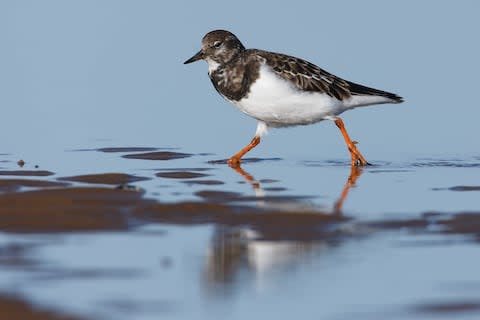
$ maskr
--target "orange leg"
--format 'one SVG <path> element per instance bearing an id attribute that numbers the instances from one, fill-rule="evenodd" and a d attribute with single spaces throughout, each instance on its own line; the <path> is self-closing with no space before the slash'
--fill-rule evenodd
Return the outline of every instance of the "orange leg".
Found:
<path id="1" fill-rule="evenodd" d="M 369 165 L 369 164 L 360 152 L 356 147 L 354 142 L 352 142 L 345 128 L 343 121 L 339 118 L 337 118 L 336 120 L 335 118 L 335 123 L 340 130 L 344 138 L 351 156 L 351 165 L 354 166 L 364 166 Z"/>
<path id="2" fill-rule="evenodd" d="M 240 166 L 241 158 L 248 152 L 260 143 L 260 138 L 259 136 L 255 136 L 249 144 L 238 152 L 230 158 L 227 162 L 232 168 L 236 168 Z"/>

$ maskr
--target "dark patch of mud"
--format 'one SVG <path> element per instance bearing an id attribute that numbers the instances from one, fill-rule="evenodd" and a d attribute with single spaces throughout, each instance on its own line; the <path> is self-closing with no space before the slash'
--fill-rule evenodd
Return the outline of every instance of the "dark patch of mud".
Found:
<path id="1" fill-rule="evenodd" d="M 211 190 L 203 190 L 195 193 L 195 195 L 206 200 L 206 201 L 221 202 L 226 202 L 233 201 L 242 197 L 241 193 L 225 191 Z"/>
<path id="2" fill-rule="evenodd" d="M 225 183 L 219 180 L 205 180 L 201 179 L 203 180 L 191 180 L 181 181 L 184 183 L 188 185 L 222 185 Z"/>
<path id="3" fill-rule="evenodd" d="M 445 227 L 442 232 L 450 234 L 458 234 L 471 235 L 475 236 L 476 240 L 480 242 L 480 212 L 467 212 L 463 213 L 459 213 L 455 214 L 448 218 L 444 219 L 440 219 L 437 221 L 438 225 Z"/>
<path id="4" fill-rule="evenodd" d="M 101 174 L 81 175 L 77 176 L 65 177 L 58 178 L 58 180 L 67 181 L 87 183 L 96 184 L 121 185 L 127 184 L 129 183 L 141 181 L 150 180 L 150 178 L 131 175 L 127 174 L 119 173 L 105 173 Z"/>
<path id="5" fill-rule="evenodd" d="M 124 214 L 134 209 L 142 199 L 142 194 L 138 192 L 103 188 L 75 188 L 50 189 L 15 193 L 0 194 L 0 230 L 8 232 L 59 232 L 101 230 L 111 230 L 126 229 L 129 225 L 129 221 Z"/>
<path id="6" fill-rule="evenodd" d="M 132 159 L 153 160 L 171 160 L 185 158 L 192 156 L 192 154 L 183 153 L 167 151 L 159 151 L 159 152 L 137 153 L 124 155 L 122 156 L 123 158 Z"/>
<path id="7" fill-rule="evenodd" d="M 160 172 L 155 175 L 158 177 L 173 179 L 190 179 L 208 176 L 207 174 L 189 171 L 169 171 L 165 172 Z"/>
<path id="8" fill-rule="evenodd" d="M 258 181 L 262 184 L 266 184 L 275 183 L 279 182 L 279 180 L 271 179 L 262 179 Z"/>
<path id="9" fill-rule="evenodd" d="M 408 229 L 412 230 L 415 229 L 424 230 L 432 223 L 424 217 L 420 217 L 415 219 L 401 219 L 397 220 L 393 219 L 372 222 L 365 224 L 376 229 L 389 230 L 393 230 Z"/>
<path id="10" fill-rule="evenodd" d="M 201 172 L 210 171 L 214 168 L 199 167 L 195 167 L 197 168 L 164 168 L 154 169 L 150 169 L 148 170 L 163 171 L 196 171 Z"/>
<path id="11" fill-rule="evenodd" d="M 1 176 L 49 176 L 54 175 L 54 173 L 49 171 L 41 170 L 1 170 L 0 173 Z"/>
<path id="12" fill-rule="evenodd" d="M 461 168 L 476 168 L 480 167 L 480 162 L 474 162 L 466 160 L 459 159 L 447 160 L 442 160 L 434 159 L 430 160 L 426 159 L 426 160 L 420 162 L 416 162 L 411 164 L 412 167 L 438 167 Z"/>
<path id="13" fill-rule="evenodd" d="M 202 198 L 206 201 L 213 202 L 237 202 L 241 201 L 245 202 L 266 201 L 279 202 L 277 203 L 286 202 L 292 202 L 304 200 L 312 198 L 308 196 L 297 196 L 293 195 L 279 196 L 272 196 L 268 195 L 262 196 L 246 196 L 240 193 L 226 191 L 210 190 L 203 190 L 195 193 L 195 195 Z"/>
<path id="14" fill-rule="evenodd" d="M 47 311 L 40 307 L 31 305 L 19 298 L 5 295 L 0 295 L 0 319 L 10 319 L 33 320 L 76 320 L 81 318 L 70 316 L 64 315 L 51 311 Z"/>
<path id="15" fill-rule="evenodd" d="M 350 218 L 319 211 L 302 211 L 288 212 L 273 210 L 264 210 L 257 208 L 246 206 L 231 206 L 219 203 L 204 203 L 190 202 L 192 203 L 171 204 L 167 205 L 158 203 L 153 203 L 143 208 L 143 214 L 147 214 L 151 220 L 158 223 L 181 224 L 183 225 L 211 223 L 226 226 L 244 226 L 249 227 L 259 232 L 257 238 L 264 240 L 286 240 L 305 241 L 335 238 L 341 234 L 334 226 L 342 222 L 350 220 Z"/>
<path id="16" fill-rule="evenodd" d="M 428 212 L 421 215 L 420 217 L 412 219 L 392 219 L 366 223 L 365 225 L 374 229 L 389 230 L 396 230 L 405 229 L 410 231 L 431 234 L 443 234 L 447 235 L 451 234 L 467 236 L 466 241 L 471 241 L 472 238 L 475 241 L 480 242 L 480 212 L 459 212 L 451 214 L 434 212 Z"/>
<path id="17" fill-rule="evenodd" d="M 103 148 L 85 148 L 69 150 L 69 151 L 76 152 L 81 152 L 94 151 L 108 153 L 119 153 L 134 152 L 138 152 L 155 151 L 161 149 L 156 147 L 105 147 Z M 177 148 L 161 148 L 165 150 L 175 149 Z"/>
<path id="18" fill-rule="evenodd" d="M 95 149 L 95 151 L 103 152 L 108 153 L 114 153 L 133 152 L 142 152 L 153 151 L 158 150 L 158 148 L 152 147 L 107 147 L 103 148 Z"/>
<path id="19" fill-rule="evenodd" d="M 99 279 L 105 280 L 108 279 L 131 279 L 137 277 L 144 277 L 145 273 L 144 271 L 137 269 L 123 267 L 102 269 L 100 268 L 65 269 L 59 268 L 41 266 L 29 271 L 35 271 L 35 275 L 31 276 L 31 280 L 36 281 L 45 281 L 49 282 L 54 281 L 63 281 L 66 279 L 70 280 Z"/>
<path id="20" fill-rule="evenodd" d="M 13 192 L 18 190 L 23 187 L 39 188 L 56 187 L 64 187 L 70 184 L 63 182 L 50 181 L 42 180 L 20 179 L 0 179 L 0 192 Z"/>
<path id="21" fill-rule="evenodd" d="M 19 244 L 13 243 L 0 246 L 0 265 L 4 268 L 16 268 L 22 267 L 22 268 L 35 266 L 38 262 L 32 258 L 30 254 L 37 245 L 31 243 L 25 244 Z"/>
<path id="22" fill-rule="evenodd" d="M 115 230 L 126 230 L 139 225 L 150 223 L 181 224 L 201 224 L 205 223 L 235 225 L 246 225 L 262 229 L 262 237 L 298 238 L 299 239 L 325 237 L 325 230 L 332 230 L 327 225 L 333 222 L 341 222 L 347 218 L 315 211 L 291 212 L 264 209 L 248 206 L 233 205 L 211 202 L 188 202 L 169 204 L 143 198 L 143 194 L 139 192 L 105 188 L 84 188 L 76 187 L 72 188 L 51 189 L 4 194 L 0 195 L 0 231 L 7 232 L 19 232 L 32 233 Z"/>
<path id="23" fill-rule="evenodd" d="M 0 231 L 34 233 L 80 231 L 127 230 L 147 223 L 184 224 L 197 224 L 208 223 L 222 225 L 245 225 L 261 231 L 261 237 L 280 239 L 305 239 L 332 236 L 333 226 L 349 221 L 362 229 L 375 230 L 398 230 L 403 229 L 423 233 L 461 234 L 480 242 L 480 212 L 471 212 L 448 214 L 430 212 L 411 219 L 385 219 L 377 221 L 357 222 L 337 211 L 323 211 L 309 206 L 293 206 L 297 204 L 308 204 L 306 196 L 246 196 L 240 193 L 214 190 L 202 190 L 194 193 L 204 201 L 173 203 L 161 203 L 156 200 L 144 198 L 144 193 L 135 188 L 79 187 L 65 187 L 65 182 L 11 179 L 13 180 L 0 180 L 0 189 L 16 191 L 20 187 L 52 187 L 39 190 L 0 194 Z M 118 185 L 137 177 L 124 174 L 106 174 L 61 178 L 77 181 Z M 185 183 L 211 185 L 222 184 L 221 180 L 186 180 Z M 176 173 L 176 171 L 165 171 L 164 173 Z M 277 187 L 276 191 L 284 191 Z"/>
<path id="24" fill-rule="evenodd" d="M 458 191 L 462 192 L 471 191 L 480 191 L 480 186 L 452 186 L 454 187 L 444 188 L 434 188 L 431 190 L 437 191 L 441 191 L 445 190 L 452 191 Z"/>
<path id="25" fill-rule="evenodd" d="M 464 313 L 476 312 L 480 311 L 480 301 L 455 301 L 451 302 L 447 301 L 448 302 L 441 302 L 427 303 L 419 305 L 414 308 L 414 311 L 438 316 L 444 316 L 457 314 Z"/>
<path id="26" fill-rule="evenodd" d="M 286 191 L 287 189 L 288 188 L 280 187 L 267 187 L 263 188 L 264 191 L 277 192 Z"/>

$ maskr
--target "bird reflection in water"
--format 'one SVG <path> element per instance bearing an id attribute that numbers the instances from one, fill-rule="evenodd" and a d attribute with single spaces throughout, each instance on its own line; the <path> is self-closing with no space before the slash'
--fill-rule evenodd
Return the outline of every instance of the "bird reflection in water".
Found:
<path id="1" fill-rule="evenodd" d="M 259 181 L 241 167 L 231 167 L 249 183 L 259 199 L 256 203 L 257 207 L 266 209 L 265 214 L 259 213 L 263 217 L 257 221 L 252 221 L 242 226 L 229 226 L 221 225 L 216 227 L 211 245 L 207 256 L 205 276 L 208 287 L 216 288 L 235 283 L 235 279 L 240 272 L 248 272 L 260 281 L 268 272 L 279 269 L 287 269 L 306 259 L 310 256 L 335 245 L 350 236 L 357 234 L 355 228 L 345 226 L 350 219 L 343 214 L 342 209 L 350 191 L 355 185 L 364 168 L 352 166 L 347 180 L 338 198 L 334 203 L 332 209 L 320 211 L 314 208 L 300 198 L 292 198 L 288 200 L 276 201 L 275 197 L 269 198 L 263 190 Z"/>

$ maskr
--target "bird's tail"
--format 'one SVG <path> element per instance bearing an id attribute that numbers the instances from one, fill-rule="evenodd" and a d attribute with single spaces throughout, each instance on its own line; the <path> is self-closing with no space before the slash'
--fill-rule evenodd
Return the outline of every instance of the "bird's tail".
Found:
<path id="1" fill-rule="evenodd" d="M 350 82 L 348 82 L 350 90 L 352 94 L 352 95 L 371 96 L 382 97 L 387 98 L 384 100 L 388 100 L 389 103 L 400 103 L 404 101 L 402 97 L 401 97 L 396 94 L 389 92 L 376 89 L 369 87 L 364 86 L 356 83 Z"/>

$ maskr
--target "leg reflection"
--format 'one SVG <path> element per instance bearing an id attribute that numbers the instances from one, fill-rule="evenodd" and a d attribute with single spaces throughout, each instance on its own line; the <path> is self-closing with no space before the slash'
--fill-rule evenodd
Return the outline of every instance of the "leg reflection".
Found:
<path id="1" fill-rule="evenodd" d="M 257 191 L 261 190 L 260 184 L 254 177 L 244 170 L 242 168 L 240 165 L 234 167 L 232 166 L 230 167 L 244 178 L 246 182 L 250 184 L 256 193 L 257 193 Z"/>
<path id="2" fill-rule="evenodd" d="M 338 198 L 335 202 L 333 206 L 333 214 L 337 215 L 341 215 L 344 202 L 345 202 L 348 196 L 350 189 L 355 186 L 357 181 L 363 172 L 364 167 L 355 166 L 351 166 L 351 170 L 347 180 Z M 247 172 L 240 166 L 232 167 L 232 169 L 243 177 L 247 183 L 251 185 L 257 197 L 258 196 L 265 196 L 265 193 L 261 187 L 259 181 L 255 179 L 252 175 Z M 287 206 L 283 206 L 290 209 L 293 207 Z M 262 204 L 266 204 L 263 201 Z"/>
<path id="3" fill-rule="evenodd" d="M 342 213 L 342 208 L 345 201 L 351 188 L 354 187 L 357 180 L 361 175 L 363 171 L 362 167 L 355 166 L 351 166 L 351 169 L 350 174 L 337 201 L 335 203 L 333 209 L 333 213 L 339 215 L 343 214 Z"/>
<path id="4" fill-rule="evenodd" d="M 353 228 L 344 228 L 344 224 L 349 223 L 350 219 L 342 214 L 342 208 L 351 188 L 355 185 L 363 171 L 361 167 L 352 166 L 351 171 L 340 194 L 334 204 L 333 209 L 325 211 L 305 203 L 305 198 L 291 198 L 281 199 L 274 197 L 263 197 L 261 201 L 257 201 L 254 208 L 244 207 L 238 215 L 244 214 L 247 218 L 240 222 L 215 226 L 214 236 L 206 257 L 205 278 L 209 288 L 223 288 L 222 285 L 231 285 L 240 283 L 237 278 L 243 274 L 243 282 L 246 274 L 253 279 L 261 281 L 273 270 L 280 269 L 287 271 L 303 261 L 307 261 L 312 254 L 317 255 L 326 250 L 337 247 L 345 239 L 351 239 L 352 234 L 364 231 Z M 257 196 L 262 192 L 260 182 L 239 166 L 232 168 L 251 185 Z"/>

